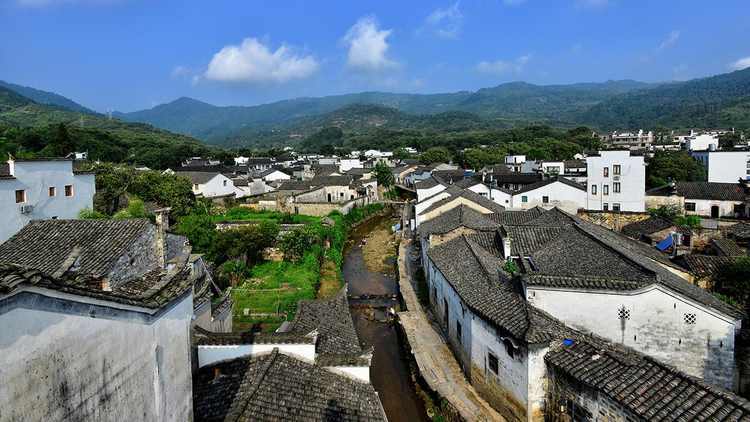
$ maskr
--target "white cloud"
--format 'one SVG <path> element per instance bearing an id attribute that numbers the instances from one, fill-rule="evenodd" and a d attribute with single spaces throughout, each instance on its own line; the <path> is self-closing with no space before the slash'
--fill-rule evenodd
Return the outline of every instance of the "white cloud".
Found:
<path id="1" fill-rule="evenodd" d="M 657 49 L 659 51 L 667 49 L 673 46 L 677 43 L 679 39 L 681 34 L 679 30 L 672 30 L 667 36 L 660 44 Z"/>
<path id="2" fill-rule="evenodd" d="M 513 73 L 517 74 L 522 72 L 527 63 L 531 60 L 532 56 L 530 53 L 509 61 L 504 60 L 488 61 L 483 61 L 477 64 L 476 70 L 483 73 L 498 75 L 509 73 Z"/>
<path id="3" fill-rule="evenodd" d="M 214 55 L 204 75 L 205 79 L 228 82 L 266 83 L 270 82 L 281 83 L 296 79 L 304 79 L 315 73 L 319 67 L 317 60 L 311 55 L 296 55 L 289 46 L 282 45 L 273 51 L 256 38 L 245 38 L 240 45 L 227 45 Z"/>
<path id="4" fill-rule="evenodd" d="M 377 21 L 374 17 L 363 17 L 358 20 L 348 31 L 342 40 L 348 47 L 347 64 L 352 68 L 370 71 L 376 71 L 397 66 L 397 63 L 386 56 L 389 48 L 388 39 L 393 30 L 383 30 L 379 29 Z"/>
<path id="5" fill-rule="evenodd" d="M 741 58 L 734 62 L 729 65 L 730 70 L 742 70 L 750 67 L 750 56 L 748 57 Z"/>
<path id="6" fill-rule="evenodd" d="M 174 78 L 181 78 L 186 77 L 191 75 L 192 73 L 191 69 L 185 66 L 179 65 L 174 67 L 171 73 L 171 77 Z"/>
<path id="7" fill-rule="evenodd" d="M 461 31 L 464 17 L 460 9 L 460 4 L 458 1 L 447 8 L 439 8 L 433 11 L 425 20 L 425 25 L 433 30 L 436 35 L 442 38 L 453 39 L 457 38 Z"/>

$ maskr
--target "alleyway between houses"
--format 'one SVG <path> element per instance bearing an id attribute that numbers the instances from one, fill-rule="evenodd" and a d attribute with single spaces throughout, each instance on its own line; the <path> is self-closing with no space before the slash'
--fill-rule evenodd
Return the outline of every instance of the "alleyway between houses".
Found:
<path id="1" fill-rule="evenodd" d="M 411 349 L 419 368 L 420 373 L 431 389 L 450 402 L 466 421 L 504 421 L 505 419 L 490 406 L 467 381 L 459 365 L 440 332 L 438 327 L 434 326 L 419 301 L 412 281 L 415 268 L 410 256 L 413 249 L 410 240 L 403 239 L 399 247 L 398 263 L 401 293 L 408 311 L 398 312 L 398 318 L 406 333 Z"/>

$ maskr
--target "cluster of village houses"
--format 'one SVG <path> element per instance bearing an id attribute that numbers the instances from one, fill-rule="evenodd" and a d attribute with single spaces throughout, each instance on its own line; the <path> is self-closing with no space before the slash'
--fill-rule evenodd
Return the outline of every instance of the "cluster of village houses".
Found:
<path id="1" fill-rule="evenodd" d="M 472 386 L 508 420 L 750 420 L 750 403 L 735 394 L 748 391 L 750 361 L 741 341 L 743 312 L 710 294 L 711 278 L 724 264 L 747 254 L 750 225 L 741 220 L 748 215 L 750 150 L 692 149 L 691 154 L 708 169 L 708 182 L 681 182 L 646 192 L 643 135 L 641 131 L 632 143 L 563 161 L 534 161 L 515 155 L 487 168 L 467 170 L 448 163 L 424 165 L 412 160 L 396 160 L 388 152 L 368 151 L 348 157 L 303 156 L 290 153 L 274 158 L 238 158 L 233 167 L 199 157 L 169 171 L 190 178 L 196 196 L 244 198 L 258 208 L 319 215 L 380 200 L 373 170 L 378 161 L 390 166 L 398 187 L 415 192 L 406 221 L 425 274 L 431 310 Z M 369 381 L 372 351 L 361 346 L 351 319 L 345 288 L 332 299 L 301 302 L 294 318 L 274 333 L 233 332 L 231 296 L 217 287 L 202 256 L 192 253 L 186 238 L 169 232 L 169 209 L 155 209 L 155 224 L 147 220 L 77 220 L 79 211 L 93 206 L 95 175 L 74 170 L 73 160 L 11 160 L 0 168 L 0 193 L 5 223 L 0 232 L 0 349 L 5 364 L 0 366 L 0 420 L 46 420 L 387 420 L 377 394 Z M 685 213 L 708 217 L 700 229 L 676 226 L 672 221 L 648 216 L 646 209 L 671 203 Z"/>

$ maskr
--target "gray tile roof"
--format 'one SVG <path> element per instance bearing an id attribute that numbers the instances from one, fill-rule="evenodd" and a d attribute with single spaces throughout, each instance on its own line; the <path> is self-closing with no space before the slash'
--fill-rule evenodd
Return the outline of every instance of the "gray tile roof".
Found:
<path id="1" fill-rule="evenodd" d="M 637 239 L 644 235 L 649 235 L 669 228 L 674 226 L 674 223 L 666 219 L 659 217 L 650 217 L 641 221 L 630 223 L 624 226 L 621 231 L 625 235 Z"/>
<path id="2" fill-rule="evenodd" d="M 575 339 L 572 345 L 559 344 L 551 349 L 544 358 L 546 364 L 556 372 L 602 393 L 642 420 L 681 421 L 685 420 L 698 421 L 712 420 L 721 421 L 750 420 L 750 402 L 727 391 L 704 383 L 654 359 L 622 346 L 584 339 Z"/>
<path id="3" fill-rule="evenodd" d="M 737 239 L 744 240 L 750 239 L 750 224 L 741 222 L 728 227 L 727 233 L 731 236 Z"/>
<path id="4" fill-rule="evenodd" d="M 369 365 L 369 361 L 361 357 L 363 353 L 350 313 L 346 293 L 346 288 L 342 288 L 333 298 L 304 301 L 299 302 L 298 309 L 290 328 L 289 333 L 300 335 L 305 335 L 317 330 L 318 338 L 316 349 L 319 363 L 332 366 L 347 364 Z"/>
<path id="5" fill-rule="evenodd" d="M 586 191 L 586 187 L 568 179 L 560 176 L 550 177 L 546 179 L 527 185 L 515 192 L 514 194 L 520 194 L 532 191 L 545 186 L 558 182 L 562 183 L 566 185 L 582 191 Z"/>
<path id="6" fill-rule="evenodd" d="M 429 189 L 436 186 L 443 184 L 442 182 L 432 177 L 422 180 L 420 180 L 415 183 L 415 187 L 417 190 L 422 189 Z"/>
<path id="7" fill-rule="evenodd" d="M 96 299 L 146 308 L 157 309 L 167 304 L 192 288 L 193 284 L 188 267 L 174 274 L 168 274 L 162 271 L 152 271 L 139 278 L 128 281 L 117 289 L 112 291 L 102 290 L 102 280 L 86 274 L 65 274 L 60 277 L 54 277 L 36 269 L 29 268 L 2 262 L 0 266 L 0 295 L 10 293 L 19 287 L 28 286 L 33 286 Z"/>
<path id="8" fill-rule="evenodd" d="M 560 236 L 564 229 L 561 227 L 535 226 L 504 226 L 505 235 L 510 237 L 511 241 L 511 256 L 527 256 Z"/>
<path id="9" fill-rule="evenodd" d="M 246 421 L 386 421 L 377 393 L 371 385 L 356 381 L 345 376 L 333 373 L 318 365 L 311 364 L 281 353 L 276 349 L 269 354 L 231 360 L 201 368 L 193 378 L 194 416 L 196 421 L 222 421 L 227 422 Z"/>
<path id="10" fill-rule="evenodd" d="M 425 237 L 434 234 L 445 234 L 459 227 L 464 227 L 476 230 L 485 231 L 494 231 L 500 226 L 489 219 L 487 215 L 480 213 L 465 205 L 461 205 L 421 224 L 418 229 L 420 236 Z"/>
<path id="11" fill-rule="evenodd" d="M 701 278 L 714 276 L 719 270 L 735 261 L 736 257 L 710 255 L 690 254 L 685 254 L 677 257 L 675 261 L 684 267 L 688 271 L 695 276 Z"/>
<path id="12" fill-rule="evenodd" d="M 741 184 L 737 183 L 699 182 L 676 182 L 673 188 L 670 186 L 666 186 L 649 190 L 647 195 L 663 196 L 676 195 L 685 197 L 686 200 L 695 199 L 711 200 L 734 201 L 744 201 L 748 196 L 744 188 Z"/>
<path id="13" fill-rule="evenodd" d="M 712 247 L 717 251 L 719 255 L 733 257 L 740 256 L 744 256 L 748 253 L 740 247 L 734 240 L 730 239 L 713 239 L 711 243 Z"/>
<path id="14" fill-rule="evenodd" d="M 147 233 L 153 227 L 147 219 L 111 220 L 107 219 L 85 220 L 33 220 L 12 237 L 0 245 L 0 262 L 11 263 L 26 267 L 33 268 L 49 274 L 54 274 L 69 257 L 76 247 L 80 249 L 78 272 L 84 274 L 106 275 L 113 265 L 137 239 Z"/>
<path id="15" fill-rule="evenodd" d="M 349 186 L 353 182 L 353 178 L 351 175 L 331 176 L 316 176 L 309 182 L 316 186 Z"/>
<path id="16" fill-rule="evenodd" d="M 542 215 L 547 211 L 540 207 L 536 207 L 523 211 L 515 210 L 508 210 L 498 213 L 488 214 L 486 217 L 502 225 L 511 225 L 524 224 Z"/>
<path id="17" fill-rule="evenodd" d="M 204 184 L 208 182 L 219 175 L 219 172 L 197 171 L 181 171 L 179 169 L 175 171 L 175 175 L 185 177 L 189 179 L 194 184 Z"/>
<path id="18" fill-rule="evenodd" d="M 452 202 L 458 198 L 464 198 L 476 204 L 493 212 L 501 212 L 505 210 L 505 207 L 472 191 L 455 186 L 451 186 L 443 191 L 451 195 L 450 196 L 436 202 L 431 205 L 422 211 L 420 215 L 428 213 L 443 206 Z"/>
<path id="19" fill-rule="evenodd" d="M 208 331 L 195 325 L 194 330 L 193 340 L 196 345 L 238 345 L 261 344 L 314 344 L 316 340 L 316 335 L 292 333 L 287 332 L 285 333 L 263 333 L 245 332 L 217 333 Z"/>

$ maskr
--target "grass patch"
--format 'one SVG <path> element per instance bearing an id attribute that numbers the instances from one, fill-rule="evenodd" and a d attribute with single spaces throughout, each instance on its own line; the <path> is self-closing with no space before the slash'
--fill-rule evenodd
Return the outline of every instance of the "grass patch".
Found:
<path id="1" fill-rule="evenodd" d="M 317 297 L 321 299 L 333 297 L 343 286 L 343 278 L 339 269 L 334 262 L 327 259 L 321 269 L 320 285 L 318 291 Z"/>

